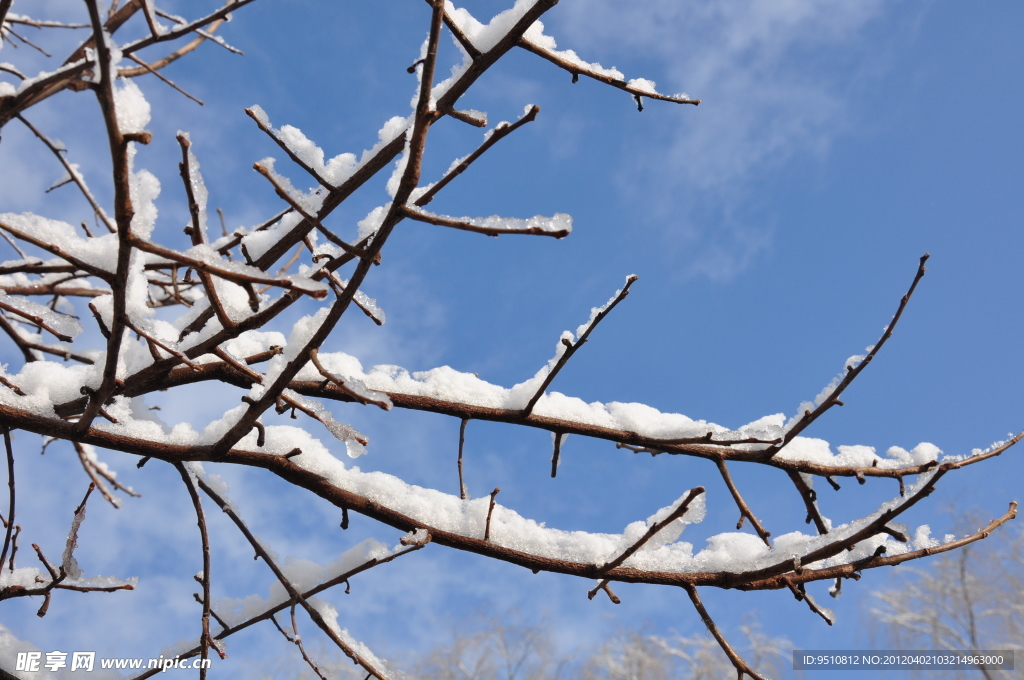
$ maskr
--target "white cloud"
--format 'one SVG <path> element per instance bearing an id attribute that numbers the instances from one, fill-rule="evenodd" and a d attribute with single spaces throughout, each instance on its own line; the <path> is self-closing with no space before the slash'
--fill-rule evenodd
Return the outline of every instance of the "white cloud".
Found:
<path id="1" fill-rule="evenodd" d="M 651 67 L 655 73 L 627 73 L 627 77 L 655 77 L 661 92 L 683 91 L 704 101 L 697 110 L 678 116 L 653 116 L 643 139 L 632 145 L 654 150 L 623 161 L 620 184 L 627 195 L 641 196 L 658 221 L 683 209 L 683 225 L 674 227 L 670 237 L 698 254 L 689 273 L 728 278 L 771 244 L 772 227 L 749 214 L 756 182 L 774 170 L 797 159 L 823 159 L 835 139 L 855 126 L 854 102 L 873 67 L 872 46 L 864 30 L 889 9 L 883 0 L 850 3 L 839 0 L 788 0 L 772 3 L 732 0 L 709 3 L 681 3 L 671 0 L 637 3 L 621 3 L 597 0 L 584 3 L 564 3 L 548 17 L 561 46 L 577 49 L 584 58 L 610 63 L 616 58 Z"/>

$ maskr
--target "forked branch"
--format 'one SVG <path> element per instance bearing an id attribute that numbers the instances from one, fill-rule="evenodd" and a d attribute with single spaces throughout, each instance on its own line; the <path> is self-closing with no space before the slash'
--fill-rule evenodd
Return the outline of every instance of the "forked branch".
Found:
<path id="1" fill-rule="evenodd" d="M 346 655 L 370 674 L 380 680 L 388 680 L 387 676 L 352 648 L 326 621 L 317 609 L 310 604 L 285 575 L 273 558 L 255 537 L 230 505 L 210 486 L 200 479 L 199 486 L 224 511 L 245 537 L 256 552 L 273 572 L 289 595 L 291 601 L 300 603 L 313 621 Z"/>

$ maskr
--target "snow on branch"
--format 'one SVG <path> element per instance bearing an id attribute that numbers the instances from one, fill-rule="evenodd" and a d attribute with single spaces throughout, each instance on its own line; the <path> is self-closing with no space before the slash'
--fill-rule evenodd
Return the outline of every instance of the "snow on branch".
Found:
<path id="1" fill-rule="evenodd" d="M 572 82 L 576 83 L 580 74 L 625 91 L 633 95 L 641 112 L 642 110 L 641 97 L 676 103 L 698 105 L 702 102 L 698 99 L 693 99 L 684 93 L 667 95 L 657 92 L 655 82 L 642 78 L 627 80 L 619 70 L 614 68 L 605 68 L 597 63 L 589 63 L 579 58 L 573 50 L 557 51 L 555 38 L 544 34 L 543 22 L 536 21 L 524 34 L 519 42 L 519 46 L 547 60 L 572 74 Z"/>
<path id="2" fill-rule="evenodd" d="M 541 235 L 560 239 L 570 234 L 572 230 L 572 217 L 563 213 L 556 213 L 553 217 L 537 216 L 527 219 L 492 216 L 484 218 L 461 217 L 459 218 L 436 214 L 406 206 L 403 210 L 404 215 L 416 221 L 493 236 L 506 234 Z"/>
<path id="3" fill-rule="evenodd" d="M 5 205 L 0 221 L 8 261 L 0 263 L 0 330 L 12 349 L 0 371 L 0 413 L 7 457 L 8 483 L 0 566 L 0 598 L 40 596 L 44 615 L 53 592 L 131 590 L 134 581 L 82 576 L 74 556 L 86 503 L 77 510 L 59 565 L 33 544 L 41 568 L 18 566 L 20 529 L 11 434 L 17 430 L 71 443 L 86 477 L 115 508 L 121 504 L 114 491 L 136 496 L 99 457 L 99 448 L 137 455 L 140 465 L 166 463 L 175 466 L 193 503 L 203 551 L 201 637 L 173 653 L 175 659 L 223 651 L 222 639 L 259 622 L 273 625 L 298 645 L 296 611 L 303 610 L 323 634 L 371 677 L 392 677 L 386 665 L 338 624 L 336 610 L 316 596 L 378 566 L 433 544 L 528 568 L 591 580 L 616 603 L 612 581 L 680 586 L 740 676 L 761 677 L 730 646 L 697 594 L 698 587 L 788 591 L 830 625 L 834 616 L 807 592 L 805 584 L 856 578 L 866 570 L 925 557 L 977 541 L 1015 516 L 1016 505 L 979 532 L 960 540 L 933 538 L 928 524 L 912 529 L 895 521 L 930 495 L 946 474 L 998 457 L 1020 441 L 1024 432 L 964 455 L 947 455 L 929 441 L 909 447 L 834 446 L 803 432 L 830 409 L 891 336 L 925 271 L 926 254 L 882 337 L 792 418 L 776 412 L 735 428 L 638 403 L 590 401 L 548 390 L 565 365 L 607 315 L 629 294 L 635 275 L 573 332 L 561 334 L 553 357 L 530 379 L 507 388 L 446 365 L 415 373 L 391 364 L 364 369 L 356 350 L 380 342 L 374 335 L 354 335 L 346 315 L 362 313 L 383 325 L 383 306 L 366 293 L 387 245 L 404 235 L 395 227 L 405 219 L 493 236 L 519 234 L 564 238 L 573 230 L 569 214 L 527 218 L 455 217 L 423 208 L 495 144 L 537 117 L 539 106 L 527 105 L 518 121 L 496 125 L 433 184 L 423 183 L 423 159 L 438 146 L 431 126 L 446 117 L 484 128 L 488 116 L 458 104 L 484 74 L 518 45 L 572 74 L 589 77 L 644 99 L 696 105 L 700 100 L 658 92 L 653 82 L 585 61 L 571 50 L 559 50 L 540 20 L 556 0 L 516 0 L 485 24 L 448 0 L 427 0 L 431 12 L 411 70 L 416 76 L 412 107 L 385 119 L 366 152 L 327 158 L 322 148 L 294 126 L 275 127 L 259 105 L 245 112 L 316 184 L 303 193 L 267 158 L 253 165 L 287 207 L 231 231 L 220 208 L 220 230 L 210 234 L 211 188 L 221 190 L 227 178 L 204 175 L 188 133 L 177 134 L 187 241 L 156 212 L 160 181 L 142 165 L 137 146 L 153 140 L 148 121 L 168 112 L 150 104 L 134 77 L 151 73 L 184 92 L 159 71 L 207 41 L 239 53 L 214 31 L 252 0 L 234 0 L 192 21 L 163 12 L 151 0 L 136 0 L 102 13 L 97 0 L 87 0 L 88 26 L 7 15 L 3 27 L 26 23 L 44 32 L 78 26 L 91 31 L 60 65 L 28 78 L 24 64 L 0 64 L 18 83 L 0 83 L 0 127 L 17 117 L 40 141 L 39 153 L 55 155 L 65 174 L 52 188 L 74 182 L 88 205 L 80 226 Z M 555 479 L 564 438 L 570 434 L 608 442 L 627 451 L 705 459 L 713 463 L 739 514 L 736 530 L 682 540 L 682 529 L 705 518 L 705 481 L 647 517 L 607 532 L 557 528 L 497 501 L 499 490 L 471 499 L 462 474 L 470 419 L 550 431 L 554 445 L 550 476 Z M 369 538 L 325 565 L 280 558 L 248 528 L 222 482 L 202 470 L 202 461 L 261 470 L 340 509 L 342 531 L 357 513 L 402 536 L 395 547 Z M 416 410 L 458 419 L 459 494 L 419 486 L 396 474 L 360 470 L 351 460 L 366 453 L 367 411 L 331 401 L 377 406 L 388 427 L 405 427 L 400 411 Z M 223 510 L 277 579 L 268 597 L 213 601 L 220 570 L 211 571 L 201 491 Z M 69 88 L 98 106 L 103 154 L 70 162 L 65 146 L 27 121 L 26 110 Z M 839 492 L 846 479 L 888 478 L 893 499 L 844 524 L 828 520 L 815 476 Z M 768 531 L 753 510 L 764 498 L 744 494 L 735 465 L 758 465 L 775 502 L 805 511 L 810 531 Z M 192 399 L 203 384 L 221 400 L 205 422 L 162 422 L 146 398 Z M 376 178 L 388 195 L 357 225 L 331 215 Z M 447 55 L 438 48 L 446 25 L 459 49 L 448 77 L 438 78 Z M 45 193 L 41 213 L 65 214 Z M 142 37 L 125 42 L 121 28 L 139 27 Z M 159 46 L 164 57 L 141 59 L 140 50 Z M 273 617 L 290 608 L 290 632 Z M 74 113 L 61 128 L 93 120 Z M 570 474 L 546 483 L 573 483 Z M 392 314 L 416 313 L 400 304 Z M 346 226 L 359 235 L 346 241 Z"/>
<path id="4" fill-rule="evenodd" d="M 280 129 L 273 128 L 268 116 L 260 106 L 255 105 L 244 110 L 256 123 L 259 128 L 266 133 L 288 154 L 291 159 L 310 174 L 320 184 L 331 189 L 335 189 L 350 177 L 357 165 L 355 154 L 343 153 L 324 163 L 324 150 L 310 140 L 297 128 L 287 124 Z"/>

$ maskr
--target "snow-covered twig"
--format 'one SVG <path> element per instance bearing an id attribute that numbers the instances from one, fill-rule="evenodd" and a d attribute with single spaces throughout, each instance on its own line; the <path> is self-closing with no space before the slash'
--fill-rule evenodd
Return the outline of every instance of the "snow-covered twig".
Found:
<path id="1" fill-rule="evenodd" d="M 548 371 L 545 377 L 523 409 L 523 416 L 529 416 L 547 388 L 561 369 L 578 349 L 588 341 L 589 336 L 596 326 L 623 300 L 628 296 L 631 285 L 639 278 L 635 275 L 631 275 L 626 278 L 624 286 L 603 306 L 599 308 L 593 308 L 591 316 L 587 324 L 577 329 L 578 338 L 573 339 L 572 334 L 564 335 L 560 340 L 565 349 L 560 351 L 560 355 Z"/>

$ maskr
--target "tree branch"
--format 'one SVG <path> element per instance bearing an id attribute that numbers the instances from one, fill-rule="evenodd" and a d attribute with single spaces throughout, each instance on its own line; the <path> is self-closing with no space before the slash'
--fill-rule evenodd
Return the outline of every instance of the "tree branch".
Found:
<path id="1" fill-rule="evenodd" d="M 593 316 L 586 329 L 575 342 L 570 341 L 563 337 L 562 342 L 566 348 L 548 373 L 544 380 L 522 411 L 523 418 L 529 416 L 536 404 L 562 368 L 577 350 L 581 346 L 586 343 L 592 330 L 629 294 L 629 287 L 639 278 L 633 274 L 626 278 L 625 285 L 610 301 Z"/>

